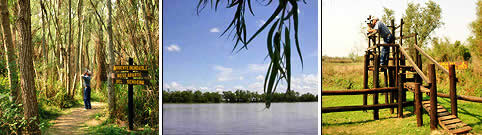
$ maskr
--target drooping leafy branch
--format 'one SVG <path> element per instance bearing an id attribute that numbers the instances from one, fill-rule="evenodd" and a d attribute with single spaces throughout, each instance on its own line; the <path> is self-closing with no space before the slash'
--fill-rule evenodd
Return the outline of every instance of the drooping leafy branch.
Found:
<path id="1" fill-rule="evenodd" d="M 234 18 L 232 20 L 229 25 L 221 35 L 222 36 L 228 31 L 235 31 L 235 35 L 233 37 L 236 41 L 233 48 L 232 53 L 238 48 L 237 52 L 243 49 L 248 49 L 248 44 L 262 32 L 266 28 L 271 24 L 267 37 L 267 43 L 268 55 L 271 61 L 270 62 L 269 67 L 264 80 L 264 91 L 266 94 L 265 98 L 266 104 L 266 108 L 269 108 L 273 97 L 273 93 L 276 91 L 279 81 L 284 79 L 287 84 L 287 93 L 291 90 L 291 33 L 291 27 L 294 27 L 294 37 L 296 49 L 303 67 L 303 60 L 298 36 L 299 31 L 298 24 L 299 26 L 298 13 L 298 2 L 301 0 L 279 0 L 278 5 L 271 16 L 267 20 L 253 35 L 248 38 L 246 28 L 246 21 L 245 17 L 247 8 L 251 14 L 254 15 L 251 4 L 252 4 L 252 0 L 226 0 L 226 8 L 235 8 Z M 199 0 L 197 7 L 197 14 L 209 4 L 213 7 L 213 1 L 215 10 L 217 9 L 221 0 Z M 272 0 L 270 0 L 264 5 L 266 6 L 272 4 Z M 240 42 L 242 46 L 238 46 Z"/>

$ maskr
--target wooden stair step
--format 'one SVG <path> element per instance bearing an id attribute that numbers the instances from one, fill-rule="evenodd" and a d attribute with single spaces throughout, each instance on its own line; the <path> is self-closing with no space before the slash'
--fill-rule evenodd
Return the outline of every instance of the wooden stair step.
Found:
<path id="1" fill-rule="evenodd" d="M 464 126 L 464 127 L 452 130 L 449 130 L 450 133 L 455 134 L 465 133 L 471 131 L 472 129 L 472 128 L 468 126 Z"/>
<path id="2" fill-rule="evenodd" d="M 451 115 L 444 107 L 439 104 L 437 104 L 437 110 L 438 122 L 442 128 L 446 130 L 450 133 L 455 134 L 466 133 L 472 130 L 472 128 L 466 124 L 464 123 L 454 115 Z M 430 101 L 422 101 L 422 105 L 423 107 L 429 114 L 430 116 L 431 104 L 430 106 Z"/>
<path id="3" fill-rule="evenodd" d="M 449 120 L 441 121 L 442 124 L 447 125 L 458 123 L 463 122 L 459 119 L 453 119 Z"/>
<path id="4" fill-rule="evenodd" d="M 437 113 L 437 114 L 438 117 L 447 116 L 451 114 L 447 112 L 443 112 L 441 113 Z"/>
<path id="5" fill-rule="evenodd" d="M 459 123 L 457 123 L 446 125 L 445 126 L 446 128 L 450 130 L 451 129 L 457 129 L 455 128 L 460 127 L 458 128 L 463 127 L 468 125 L 462 122 Z"/>
<path id="6" fill-rule="evenodd" d="M 449 120 L 454 119 L 458 118 L 457 117 L 453 115 L 449 115 L 447 116 L 439 117 L 438 119 L 441 121 Z"/>

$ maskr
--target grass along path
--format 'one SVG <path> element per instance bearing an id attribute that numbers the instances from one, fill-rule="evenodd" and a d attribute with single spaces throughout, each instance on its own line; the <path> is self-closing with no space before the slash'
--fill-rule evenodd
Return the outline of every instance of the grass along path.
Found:
<path id="1" fill-rule="evenodd" d="M 65 114 L 60 116 L 54 120 L 51 121 L 51 123 L 55 123 L 45 132 L 45 134 L 60 135 L 66 134 L 70 135 L 81 134 L 86 134 L 87 132 L 88 127 L 95 126 L 96 126 L 102 123 L 100 120 L 96 120 L 94 116 L 94 115 L 102 112 L 107 106 L 107 104 L 102 102 L 92 102 L 92 109 L 88 110 L 84 110 L 84 106 L 80 106 L 74 107 L 64 111 Z"/>

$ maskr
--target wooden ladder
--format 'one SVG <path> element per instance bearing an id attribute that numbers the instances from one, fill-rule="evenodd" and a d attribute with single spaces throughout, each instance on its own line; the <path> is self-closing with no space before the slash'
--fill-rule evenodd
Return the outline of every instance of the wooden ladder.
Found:
<path id="1" fill-rule="evenodd" d="M 437 104 L 437 112 L 439 124 L 441 127 L 450 133 L 455 134 L 469 133 L 472 129 L 471 127 L 464 123 L 458 118 L 454 115 L 451 115 L 444 107 L 439 104 Z M 428 112 L 430 112 L 431 107 L 430 105 L 430 101 L 422 101 L 422 105 L 424 109 Z"/>

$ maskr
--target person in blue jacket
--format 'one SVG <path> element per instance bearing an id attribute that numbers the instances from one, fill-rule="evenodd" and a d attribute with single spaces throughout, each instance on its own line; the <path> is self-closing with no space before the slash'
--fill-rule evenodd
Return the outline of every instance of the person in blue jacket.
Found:
<path id="1" fill-rule="evenodd" d="M 92 73 L 87 69 L 85 73 L 84 73 L 82 77 L 84 81 L 84 95 L 83 99 L 84 101 L 85 109 L 92 109 L 90 99 L 91 101 L 91 89 L 90 85 L 91 75 Z"/>

